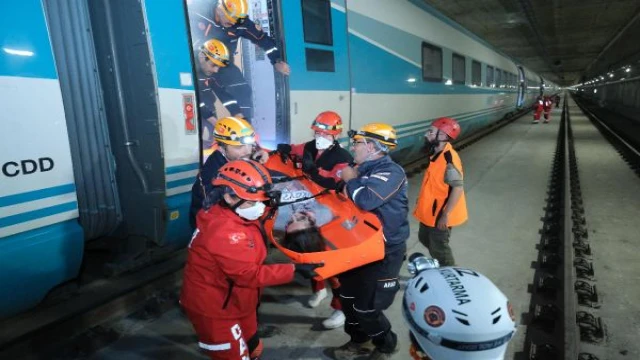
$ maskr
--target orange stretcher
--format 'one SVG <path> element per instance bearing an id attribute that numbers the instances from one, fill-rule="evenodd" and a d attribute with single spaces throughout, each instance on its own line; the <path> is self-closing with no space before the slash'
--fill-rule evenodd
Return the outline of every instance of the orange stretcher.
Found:
<path id="1" fill-rule="evenodd" d="M 326 250 L 321 252 L 299 253 L 288 249 L 281 245 L 274 235 L 274 225 L 277 214 L 274 210 L 268 215 L 265 221 L 265 229 L 270 242 L 294 262 L 299 263 L 321 263 L 325 265 L 316 269 L 318 275 L 317 280 L 325 280 L 338 274 L 384 258 L 384 242 L 381 223 L 375 214 L 359 209 L 352 201 L 342 194 L 322 188 L 303 174 L 301 170 L 296 168 L 292 160 L 283 161 L 279 154 L 273 154 L 265 165 L 269 170 L 285 175 L 290 179 L 299 181 L 314 195 L 313 199 L 331 210 L 334 217 L 328 222 L 319 227 L 320 234 L 326 239 Z"/>

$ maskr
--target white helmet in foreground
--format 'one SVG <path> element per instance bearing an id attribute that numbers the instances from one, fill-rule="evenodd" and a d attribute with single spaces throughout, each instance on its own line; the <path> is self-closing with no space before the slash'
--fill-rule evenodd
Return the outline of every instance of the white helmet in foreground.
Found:
<path id="1" fill-rule="evenodd" d="M 425 258 L 422 254 L 414 253 L 409 260 L 409 271 L 415 276 L 407 284 L 403 301 L 403 314 L 408 323 L 411 334 L 412 346 L 411 354 L 416 359 L 449 360 L 503 360 L 508 343 L 516 331 L 515 317 L 511 306 L 504 294 L 487 278 L 474 270 L 458 267 L 447 267 L 439 268 L 437 261 Z"/>

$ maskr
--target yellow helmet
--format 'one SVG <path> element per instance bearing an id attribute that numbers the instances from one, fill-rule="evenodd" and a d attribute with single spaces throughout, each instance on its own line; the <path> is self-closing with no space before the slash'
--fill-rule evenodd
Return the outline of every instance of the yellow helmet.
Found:
<path id="1" fill-rule="evenodd" d="M 356 131 L 352 130 L 348 132 L 349 137 L 355 140 L 363 138 L 367 138 L 372 139 L 377 141 L 383 145 L 387 146 L 390 150 L 394 149 L 397 145 L 397 134 L 395 129 L 391 125 L 380 123 L 371 123 L 363 126 Z"/>
<path id="2" fill-rule="evenodd" d="M 214 64 L 221 67 L 226 67 L 229 63 L 229 51 L 224 43 L 216 39 L 210 39 L 204 43 L 200 49 L 201 52 Z"/>
<path id="3" fill-rule="evenodd" d="M 227 19 L 235 24 L 242 24 L 247 17 L 249 8 L 247 0 L 219 0 L 219 5 L 224 15 Z"/>
<path id="4" fill-rule="evenodd" d="M 235 117 L 225 117 L 216 122 L 213 135 L 214 139 L 219 142 L 230 145 L 252 145 L 256 143 L 256 136 L 253 127 L 246 120 Z"/>

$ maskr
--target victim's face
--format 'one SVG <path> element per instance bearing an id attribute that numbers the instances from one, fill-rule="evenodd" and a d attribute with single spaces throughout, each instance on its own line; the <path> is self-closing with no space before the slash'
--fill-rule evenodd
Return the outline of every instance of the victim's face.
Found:
<path id="1" fill-rule="evenodd" d="M 293 213 L 286 227 L 286 233 L 307 229 L 315 226 L 315 217 L 312 213 L 304 211 L 300 211 L 302 212 L 297 212 Z"/>

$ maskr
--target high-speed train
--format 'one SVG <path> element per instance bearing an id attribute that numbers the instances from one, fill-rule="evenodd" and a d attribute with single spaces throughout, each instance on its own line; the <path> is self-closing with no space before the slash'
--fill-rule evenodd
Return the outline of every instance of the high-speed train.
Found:
<path id="1" fill-rule="evenodd" d="M 192 17 L 202 15 L 190 8 L 206 0 L 10 0 L 0 3 L 0 96 L 2 123 L 0 147 L 0 318 L 17 314 L 38 304 L 50 291 L 77 278 L 82 266 L 88 266 L 91 251 L 110 249 L 111 256 L 104 266 L 114 274 L 132 269 L 185 246 L 191 236 L 188 223 L 189 191 L 201 164 L 204 132 L 199 130 L 193 56 L 190 26 Z M 399 131 L 399 145 L 393 156 L 404 161 L 419 157 L 423 133 L 433 118 L 450 115 L 460 122 L 464 137 L 523 107 L 528 107 L 549 83 L 419 0 L 250 0 L 250 18 L 276 39 L 292 69 L 289 78 L 276 74 L 262 50 L 243 40 L 236 57 L 253 89 L 254 123 L 265 148 L 281 142 L 299 143 L 311 139 L 310 122 L 320 111 L 333 110 L 341 114 L 348 127 L 355 129 L 368 122 L 387 122 Z"/>

